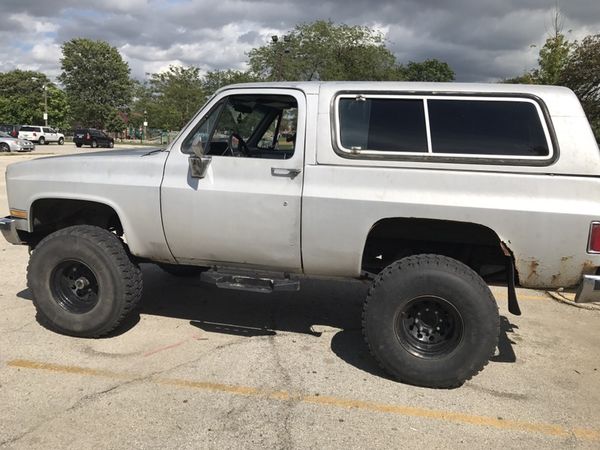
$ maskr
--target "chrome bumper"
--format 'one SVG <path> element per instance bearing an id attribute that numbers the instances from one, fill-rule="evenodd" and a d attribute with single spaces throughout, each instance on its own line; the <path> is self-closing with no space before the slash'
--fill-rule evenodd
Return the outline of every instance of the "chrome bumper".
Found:
<path id="1" fill-rule="evenodd" d="M 581 283 L 578 288 L 575 299 L 575 303 L 579 303 L 600 302 L 600 275 L 584 275 Z"/>
<path id="2" fill-rule="evenodd" d="M 23 243 L 20 238 L 17 231 L 16 224 L 16 220 L 9 217 L 0 218 L 0 230 L 7 241 L 12 244 L 18 245 Z"/>

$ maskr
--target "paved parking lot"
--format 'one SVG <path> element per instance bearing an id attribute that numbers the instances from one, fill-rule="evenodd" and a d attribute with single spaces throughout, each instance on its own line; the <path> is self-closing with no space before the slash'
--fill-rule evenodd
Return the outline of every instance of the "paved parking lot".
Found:
<path id="1" fill-rule="evenodd" d="M 494 288 L 503 318 L 499 352 L 481 374 L 455 390 L 431 390 L 399 384 L 388 379 L 371 359 L 360 335 L 360 311 L 367 284 L 306 280 L 298 293 L 260 294 L 221 290 L 193 279 L 179 280 L 148 264 L 143 267 L 145 288 L 141 310 L 111 337 L 96 340 L 70 338 L 49 332 L 38 324 L 25 279 L 28 249 L 9 245 L 0 239 L 0 448 L 276 448 L 600 448 L 600 311 L 583 309 L 552 300 L 545 292 L 520 290 L 523 317 L 514 317 L 507 312 L 505 289 Z M 3 174 L 0 178 L 0 215 L 8 214 Z M 0 156 L 0 175 L 8 163 L 37 156 Z M 48 146 L 42 152 L 81 152 L 72 146 Z"/>

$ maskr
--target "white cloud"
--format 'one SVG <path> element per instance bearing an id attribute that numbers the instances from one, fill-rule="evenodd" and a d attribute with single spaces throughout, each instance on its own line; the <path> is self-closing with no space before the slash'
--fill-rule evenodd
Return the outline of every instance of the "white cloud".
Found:
<path id="1" fill-rule="evenodd" d="M 133 76 L 141 78 L 148 72 L 164 71 L 171 64 L 193 65 L 205 70 L 228 68 L 244 69 L 249 49 L 269 42 L 271 35 L 281 35 L 298 23 L 331 18 L 338 22 L 370 26 L 386 35 L 389 47 L 401 63 L 437 58 L 448 62 L 462 81 L 485 81 L 518 75 L 535 65 L 537 52 L 545 39 L 554 3 L 547 0 L 458 0 L 451 2 L 439 0 L 373 0 L 369 2 L 353 0 L 308 0 L 301 2 L 286 0 L 245 1 L 241 0 L 166 0 L 3 0 L 3 11 L 11 11 L 0 25 L 0 56 L 3 71 L 17 67 L 43 71 L 54 78 L 60 71 L 60 46 L 63 41 L 76 37 L 86 37 L 106 40 L 118 48 L 131 67 Z M 565 5 L 565 31 L 572 29 L 568 36 L 575 40 L 600 31 L 600 11 L 595 0 L 578 0 Z M 531 49 L 529 44 L 536 44 L 539 48 Z"/>

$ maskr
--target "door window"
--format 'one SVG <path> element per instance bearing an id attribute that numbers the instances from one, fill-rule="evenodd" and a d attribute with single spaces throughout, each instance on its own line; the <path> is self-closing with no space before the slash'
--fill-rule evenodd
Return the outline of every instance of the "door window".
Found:
<path id="1" fill-rule="evenodd" d="M 190 154 L 193 150 L 194 145 L 201 143 L 205 154 L 216 156 L 286 159 L 291 157 L 294 152 L 297 123 L 297 102 L 294 97 L 282 95 L 234 95 L 227 98 L 212 109 L 185 140 L 181 150 Z"/>

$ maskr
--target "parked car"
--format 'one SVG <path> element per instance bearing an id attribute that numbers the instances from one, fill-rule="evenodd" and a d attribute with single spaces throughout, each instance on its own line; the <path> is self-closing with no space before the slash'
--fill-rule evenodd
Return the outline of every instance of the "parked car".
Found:
<path id="1" fill-rule="evenodd" d="M 0 124 L 0 131 L 4 132 L 12 136 L 13 137 L 17 138 L 19 133 L 20 125 L 4 124 Z"/>
<path id="2" fill-rule="evenodd" d="M 16 138 L 3 131 L 0 131 L 0 152 L 29 152 L 35 149 L 35 145 L 30 141 Z"/>
<path id="3" fill-rule="evenodd" d="M 91 128 L 76 129 L 75 131 L 73 140 L 77 148 L 78 147 L 82 147 L 84 145 L 88 145 L 93 148 L 100 147 L 114 148 L 114 139 L 102 131 L 97 129 Z"/>
<path id="4" fill-rule="evenodd" d="M 49 127 L 25 125 L 20 127 L 18 136 L 22 139 L 26 139 L 41 145 L 48 144 L 52 142 L 58 143 L 60 145 L 64 145 L 64 135 Z"/>
<path id="5" fill-rule="evenodd" d="M 10 243 L 29 246 L 28 284 L 40 323 L 69 336 L 96 337 L 112 332 L 135 308 L 143 293 L 140 263 L 153 262 L 176 277 L 194 275 L 219 287 L 257 292 L 296 291 L 305 276 L 371 282 L 362 310 L 362 331 L 372 355 L 398 381 L 443 389 L 458 386 L 484 368 L 497 348 L 501 324 L 497 302 L 487 284 L 492 282 L 506 285 L 509 312 L 521 315 L 515 286 L 538 289 L 578 288 L 574 302 L 600 301 L 600 151 L 576 94 L 564 87 L 497 84 L 344 82 L 243 84 L 220 89 L 165 151 L 142 149 L 38 159 L 8 166 L 6 176 L 10 216 L 0 220 L 0 228 Z M 277 130 L 284 129 L 296 138 L 284 143 Z"/>

